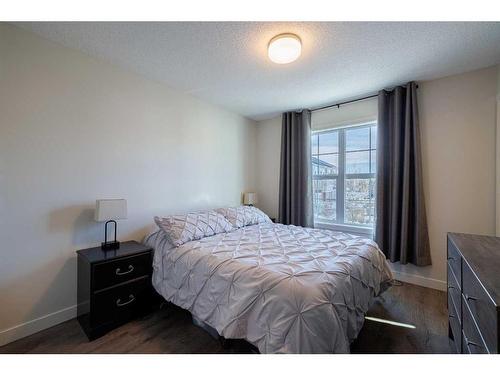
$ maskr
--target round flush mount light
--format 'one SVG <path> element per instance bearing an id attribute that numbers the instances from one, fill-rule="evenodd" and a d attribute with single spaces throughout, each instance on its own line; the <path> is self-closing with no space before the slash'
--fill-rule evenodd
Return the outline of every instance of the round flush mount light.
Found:
<path id="1" fill-rule="evenodd" d="M 298 59 L 301 54 L 301 42 L 300 38 L 296 35 L 287 33 L 278 35 L 271 39 L 268 46 L 268 55 L 271 61 L 278 64 L 287 64 L 292 62 Z"/>

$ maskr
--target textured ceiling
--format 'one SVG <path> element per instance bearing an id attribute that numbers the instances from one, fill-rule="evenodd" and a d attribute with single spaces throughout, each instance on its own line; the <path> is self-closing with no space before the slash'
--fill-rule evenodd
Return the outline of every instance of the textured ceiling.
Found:
<path id="1" fill-rule="evenodd" d="M 64 45 L 103 59 L 240 114 L 257 120 L 271 117 L 285 110 L 319 106 L 323 104 L 356 97 L 411 80 L 425 80 L 468 71 L 500 63 L 500 23 L 338 23 L 227 22 L 95 23 L 48 23 L 17 23 L 17 25 Z M 290 65 L 275 65 L 267 59 L 267 43 L 275 34 L 293 31 L 303 40 L 303 53 L 300 59 Z"/>

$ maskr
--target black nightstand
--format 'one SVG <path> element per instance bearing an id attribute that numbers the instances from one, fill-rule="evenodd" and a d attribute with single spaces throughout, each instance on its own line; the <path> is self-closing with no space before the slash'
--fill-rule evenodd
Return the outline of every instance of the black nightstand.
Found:
<path id="1" fill-rule="evenodd" d="M 78 320 L 90 341 L 99 337 L 116 327 L 138 316 L 144 315 L 151 311 L 153 291 L 151 279 L 152 273 L 152 262 L 153 250 L 135 241 L 129 241 L 120 243 L 120 249 L 104 251 L 99 247 L 91 248 L 77 251 L 78 257 Z"/>
<path id="2" fill-rule="evenodd" d="M 276 221 L 277 223 L 276 218 L 272 217 L 270 218 L 273 223 L 276 223 Z"/>

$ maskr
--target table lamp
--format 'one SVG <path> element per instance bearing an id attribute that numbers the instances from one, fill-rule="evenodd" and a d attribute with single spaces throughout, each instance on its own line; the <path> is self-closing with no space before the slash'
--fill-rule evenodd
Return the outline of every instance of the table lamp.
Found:
<path id="1" fill-rule="evenodd" d="M 253 206 L 256 202 L 257 204 L 257 193 L 251 192 L 246 192 L 248 193 L 244 193 L 244 197 L 243 201 L 244 205 Z"/>
<path id="2" fill-rule="evenodd" d="M 105 222 L 105 241 L 101 245 L 102 250 L 113 250 L 119 248 L 120 244 L 117 240 L 117 225 L 116 220 L 125 219 L 127 218 L 127 201 L 124 199 L 103 199 L 99 200 L 96 200 L 95 221 L 101 222 Z M 108 224 L 114 223 L 114 241 L 108 241 Z"/>

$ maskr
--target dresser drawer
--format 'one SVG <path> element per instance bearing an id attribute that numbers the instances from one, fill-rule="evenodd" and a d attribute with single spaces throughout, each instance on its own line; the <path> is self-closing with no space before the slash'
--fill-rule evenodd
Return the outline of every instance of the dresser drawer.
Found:
<path id="1" fill-rule="evenodd" d="M 458 315 L 454 305 L 452 302 L 450 294 L 448 297 L 448 315 L 449 323 L 453 336 L 453 340 L 457 354 L 461 352 L 461 324 L 458 318 Z"/>
<path id="2" fill-rule="evenodd" d="M 462 319 L 461 314 L 461 291 L 458 282 L 450 265 L 447 266 L 448 272 L 448 297 L 449 295 L 448 304 L 453 303 L 455 308 L 456 308 L 458 321 L 459 319 L 460 323 Z"/>
<path id="3" fill-rule="evenodd" d="M 102 325 L 111 322 L 116 322 L 127 321 L 146 309 L 150 305 L 151 293 L 150 285 L 151 281 L 149 276 L 144 277 L 119 286 L 95 293 L 93 297 L 93 304 L 92 325 Z"/>
<path id="4" fill-rule="evenodd" d="M 463 262 L 463 293 L 466 303 L 470 310 L 477 324 L 488 349 L 492 352 L 496 352 L 497 350 L 498 337 L 497 324 L 497 313 L 496 308 L 488 295 L 475 275 L 466 262 Z"/>
<path id="5" fill-rule="evenodd" d="M 107 262 L 96 264 L 93 271 L 93 290 L 99 290 L 127 281 L 143 276 L 151 274 L 152 265 L 151 252 L 141 254 L 123 258 Z"/>
<path id="6" fill-rule="evenodd" d="M 464 296 L 462 302 L 463 326 L 463 352 L 467 353 L 476 354 L 488 354 L 488 351 L 484 342 L 478 330 L 475 322 L 468 307 Z"/>
<path id="7" fill-rule="evenodd" d="M 449 238 L 448 240 L 448 249 L 447 260 L 448 264 L 452 269 L 457 279 L 458 285 L 461 286 L 462 284 L 461 265 L 462 259 L 460 254 L 453 243 Z"/>

